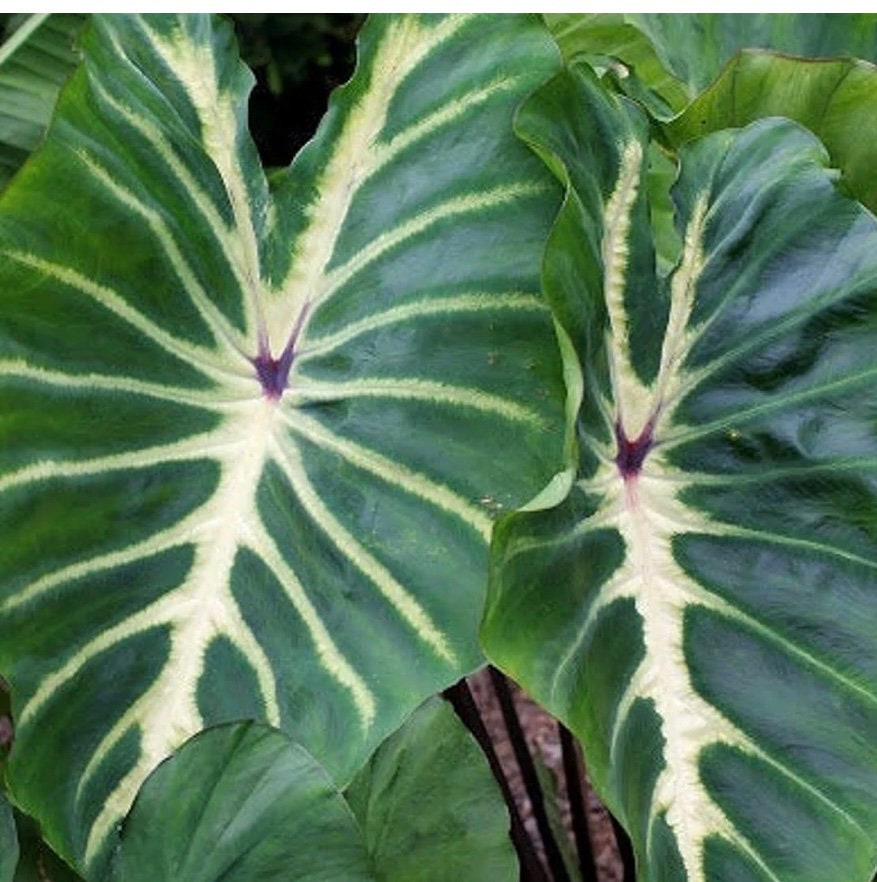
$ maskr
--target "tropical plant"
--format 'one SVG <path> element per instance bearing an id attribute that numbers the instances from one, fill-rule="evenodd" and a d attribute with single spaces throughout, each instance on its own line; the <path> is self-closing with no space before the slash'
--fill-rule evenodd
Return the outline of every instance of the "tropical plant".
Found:
<path id="1" fill-rule="evenodd" d="M 877 23 L 851 16 L 823 35 L 789 20 L 583 16 L 548 21 L 526 16 L 376 16 L 361 31 L 357 69 L 290 168 L 266 176 L 247 127 L 248 74 L 226 22 L 207 16 L 95 16 L 81 38 L 82 64 L 61 92 L 42 144 L 0 197 L 0 668 L 10 687 L 17 739 L 4 775 L 10 802 L 39 821 L 41 836 L 88 882 L 251 880 L 512 880 L 516 871 L 499 791 L 461 722 L 434 695 L 491 659 L 581 739 L 592 784 L 632 837 L 639 882 L 868 882 L 877 863 L 877 530 L 877 402 L 870 354 L 877 339 L 877 224 L 868 209 L 877 190 L 849 108 L 876 88 L 865 61 L 807 61 L 754 52 L 723 61 L 742 45 L 869 55 Z M 14 813 L 0 793 L 0 882 L 18 878 Z M 798 84 L 791 120 L 770 118 L 788 81 Z M 18 25 L 12 58 L 52 19 Z M 485 744 L 461 692 L 451 690 L 456 710 Z M 711 40 L 687 52 L 692 28 Z"/>

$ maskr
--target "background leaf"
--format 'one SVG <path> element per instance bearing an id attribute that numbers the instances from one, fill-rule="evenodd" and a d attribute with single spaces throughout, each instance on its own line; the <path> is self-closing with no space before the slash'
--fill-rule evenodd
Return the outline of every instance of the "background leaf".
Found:
<path id="1" fill-rule="evenodd" d="M 829 879 L 868 882 L 877 861 L 877 670 L 872 649 L 877 625 L 877 401 L 872 352 L 877 335 L 877 220 L 833 187 L 823 146 L 795 123 L 773 119 L 700 139 L 681 151 L 681 174 L 672 194 L 684 247 L 675 271 L 666 281 L 657 276 L 647 193 L 647 122 L 640 108 L 609 94 L 585 71 L 555 78 L 521 109 L 518 129 L 570 187 L 546 256 L 545 286 L 580 356 L 585 390 L 579 418 L 580 468 L 571 496 L 556 509 L 510 516 L 496 529 L 491 589 L 482 635 L 489 656 L 575 731 L 584 744 L 591 782 L 634 839 L 640 882 L 824 882 Z"/>
<path id="2" fill-rule="evenodd" d="M 66 14 L 36 14 L 9 17 L 5 34 L 0 31 L 3 41 L 0 45 L 0 188 L 1 190 L 41 140 L 47 127 L 61 87 L 71 75 L 80 58 L 73 45 L 84 24 L 85 16 Z"/>
<path id="3" fill-rule="evenodd" d="M 634 78 L 641 99 L 658 117 L 668 117 L 682 110 L 690 100 L 689 92 L 673 72 L 669 65 L 658 53 L 647 35 L 631 21 L 631 16 L 617 13 L 565 13 L 545 15 L 545 19 L 565 57 L 570 63 L 587 62 L 599 70 L 607 70 L 623 81 Z"/>
<path id="4" fill-rule="evenodd" d="M 642 101 L 654 116 L 665 120 L 681 112 L 695 96 L 713 82 L 733 55 L 743 49 L 764 49 L 812 58 L 851 57 L 877 62 L 877 15 L 869 13 L 820 15 L 699 13 L 693 14 L 634 13 L 630 14 L 570 14 L 545 16 L 567 60 L 584 60 L 615 73 L 620 88 L 632 97 Z M 622 63 L 624 70 L 607 64 L 609 59 Z"/>
<path id="5" fill-rule="evenodd" d="M 812 58 L 848 56 L 877 61 L 877 15 L 870 13 L 821 15 L 705 13 L 695 14 L 637 13 L 628 17 L 649 39 L 668 70 L 686 86 L 689 95 L 695 95 L 711 83 L 734 54 L 743 49 L 767 49 Z"/>
<path id="6" fill-rule="evenodd" d="M 489 882 L 517 880 L 517 863 L 509 836 L 509 819 L 498 786 L 478 746 L 445 702 L 433 698 L 417 711 L 400 729 L 383 743 L 347 790 L 346 797 L 361 829 L 376 879 L 382 882 L 444 882 L 455 879 Z"/>
<path id="7" fill-rule="evenodd" d="M 745 52 L 732 60 L 715 83 L 693 101 L 684 112 L 667 124 L 666 129 L 673 143 L 680 144 L 719 129 L 743 126 L 757 119 L 772 116 L 788 117 L 805 126 L 823 141 L 833 162 L 843 172 L 842 187 L 873 211 L 877 209 L 877 69 L 872 64 L 851 60 L 814 62 L 755 52 Z"/>
<path id="8" fill-rule="evenodd" d="M 509 124 L 520 99 L 559 66 L 556 48 L 536 17 L 376 17 L 362 32 L 358 73 L 334 98 L 320 129 L 272 193 L 247 131 L 246 98 L 253 78 L 239 61 L 229 25 L 204 16 L 95 16 L 84 40 L 85 63 L 64 90 L 46 142 L 0 199 L 0 484 L 0 667 L 10 682 L 17 733 L 8 776 L 15 802 L 40 820 L 48 842 L 87 878 L 100 878 L 117 825 L 148 773 L 187 738 L 206 726 L 247 718 L 266 720 L 301 742 L 343 787 L 377 746 L 422 700 L 482 663 L 477 637 L 492 519 L 532 498 L 564 465 L 564 382 L 552 317 L 539 296 L 538 266 L 561 192 L 536 158 L 515 139 Z M 496 438 L 515 437 L 497 456 Z"/>
<path id="9" fill-rule="evenodd" d="M 373 879 L 355 821 L 328 775 L 311 756 L 281 733 L 261 724 L 245 723 L 217 727 L 196 735 L 148 777 L 123 827 L 121 843 L 114 861 L 114 878 L 120 882 L 228 882 L 286 882 L 366 882 Z"/>

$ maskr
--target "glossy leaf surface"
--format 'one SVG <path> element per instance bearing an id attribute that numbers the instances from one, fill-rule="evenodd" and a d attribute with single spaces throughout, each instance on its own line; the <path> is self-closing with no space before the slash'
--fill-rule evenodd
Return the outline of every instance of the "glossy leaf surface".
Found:
<path id="1" fill-rule="evenodd" d="M 819 137 L 828 149 L 832 164 L 843 172 L 842 186 L 873 211 L 877 209 L 877 68 L 872 64 L 853 60 L 809 61 L 756 52 L 744 52 L 733 59 L 714 83 L 688 106 L 684 112 L 667 124 L 667 130 L 673 142 L 680 144 L 713 131 L 745 125 L 755 120 L 771 116 L 788 117 L 803 125 Z"/>
<path id="2" fill-rule="evenodd" d="M 253 716 L 291 733 L 344 786 L 381 740 L 426 697 L 481 663 L 477 642 L 492 517 L 531 498 L 562 464 L 564 390 L 552 319 L 539 298 L 538 267 L 559 196 L 555 181 L 510 130 L 511 115 L 522 97 L 557 68 L 556 48 L 537 18 L 387 17 L 374 19 L 361 34 L 359 72 L 335 97 L 317 135 L 271 193 L 245 126 L 250 75 L 238 60 L 228 26 L 203 16 L 96 17 L 84 41 L 85 65 L 63 93 L 47 142 L 0 199 L 0 510 L 0 667 L 12 688 L 18 736 L 8 775 L 14 799 L 42 822 L 48 841 L 87 876 L 99 875 L 117 825 L 149 771 L 202 727 Z M 497 457 L 497 436 L 515 437 Z"/>
<path id="3" fill-rule="evenodd" d="M 385 741 L 354 780 L 345 795 L 361 829 L 376 879 L 380 882 L 443 882 L 457 878 L 469 882 L 511 882 L 518 878 L 517 863 L 509 836 L 509 817 L 496 782 L 478 746 L 446 703 L 434 698 L 417 711 L 400 730 Z"/>
<path id="4" fill-rule="evenodd" d="M 82 15 L 41 14 L 15 16 L 15 28 L 6 34 L 0 46 L 0 188 L 1 190 L 41 140 L 46 130 L 61 87 L 70 76 L 79 60 L 73 44 L 86 18 Z"/>
<path id="5" fill-rule="evenodd" d="M 657 277 L 646 193 L 647 122 L 640 110 L 582 73 L 558 78 L 523 106 L 520 132 L 571 186 L 546 256 L 545 286 L 578 351 L 586 380 L 579 419 L 580 467 L 570 498 L 553 510 L 511 516 L 498 527 L 484 641 L 489 656 L 575 731 L 584 744 L 591 781 L 633 837 L 641 882 L 870 882 L 877 858 L 877 671 L 873 649 L 877 623 L 877 404 L 873 354 L 877 340 L 877 221 L 834 189 L 824 149 L 810 134 L 789 121 L 768 120 L 698 140 L 681 152 L 681 177 L 673 193 L 683 248 L 677 267 L 667 281 Z"/>

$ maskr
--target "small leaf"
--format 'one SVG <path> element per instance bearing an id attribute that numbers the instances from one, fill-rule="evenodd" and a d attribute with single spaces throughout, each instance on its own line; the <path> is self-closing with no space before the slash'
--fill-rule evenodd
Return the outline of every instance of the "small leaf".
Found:
<path id="1" fill-rule="evenodd" d="M 262 725 L 247 723 L 215 727 L 192 738 L 171 758 L 160 765 L 145 782 L 122 829 L 121 842 L 114 860 L 114 879 L 123 882 L 343 882 L 371 882 L 367 859 L 355 821 L 328 775 L 309 754 L 278 731 Z"/>
<path id="2" fill-rule="evenodd" d="M 468 882 L 502 882 L 517 879 L 517 863 L 509 836 L 509 819 L 500 791 L 480 749 L 446 703 L 434 698 L 418 709 L 399 731 L 388 738 L 353 781 L 346 796 L 363 834 L 375 876 L 379 882 L 445 882 L 456 879 Z"/>

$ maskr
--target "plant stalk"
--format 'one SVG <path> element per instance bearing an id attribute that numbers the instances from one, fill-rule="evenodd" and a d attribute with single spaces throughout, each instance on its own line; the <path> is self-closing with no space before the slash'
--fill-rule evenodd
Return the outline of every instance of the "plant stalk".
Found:
<path id="1" fill-rule="evenodd" d="M 579 866 L 583 882 L 597 882 L 597 871 L 592 848 L 587 812 L 586 796 L 582 765 L 580 761 L 576 743 L 571 733 L 563 724 L 557 722 L 560 741 L 574 836 L 579 860 Z"/>
<path id="2" fill-rule="evenodd" d="M 570 882 L 567 869 L 547 816 L 542 788 L 519 721 L 510 689 L 504 675 L 492 666 L 489 666 L 490 675 L 503 715 L 504 720 L 520 771 L 532 806 L 534 818 L 540 833 L 549 867 L 555 882 Z"/>
<path id="3" fill-rule="evenodd" d="M 525 828 L 521 816 L 491 739 L 465 678 L 459 681 L 443 693 L 454 709 L 458 717 L 471 733 L 480 746 L 497 781 L 507 806 L 510 818 L 510 835 L 519 859 L 521 877 L 519 882 L 550 882 Z"/>
<path id="4" fill-rule="evenodd" d="M 610 812 L 610 817 L 623 867 L 623 877 L 622 882 L 636 882 L 636 870 L 635 857 L 631 841 L 624 829 L 614 816 Z"/>

